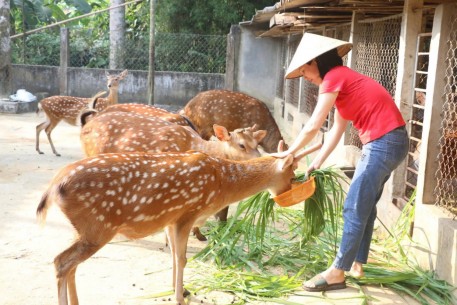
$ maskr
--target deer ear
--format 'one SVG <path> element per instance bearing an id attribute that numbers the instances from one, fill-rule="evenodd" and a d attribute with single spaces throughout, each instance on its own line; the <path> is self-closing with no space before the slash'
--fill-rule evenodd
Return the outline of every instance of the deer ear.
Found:
<path id="1" fill-rule="evenodd" d="M 284 140 L 281 140 L 278 142 L 277 151 L 278 152 L 280 153 L 285 151 L 285 145 Z"/>
<path id="2" fill-rule="evenodd" d="M 258 142 L 261 142 L 267 134 L 267 131 L 265 130 L 258 130 L 260 131 L 255 131 L 253 135 L 254 135 L 254 139 Z"/>
<path id="3" fill-rule="evenodd" d="M 214 132 L 216 137 L 221 141 L 226 141 L 230 140 L 230 135 L 225 127 L 220 125 L 214 124 L 213 127 Z"/>
<path id="4" fill-rule="evenodd" d="M 289 167 L 293 165 L 294 161 L 294 159 L 293 155 L 290 154 L 285 157 L 281 159 L 280 158 L 279 166 L 281 170 L 282 171 L 283 171 Z"/>
<path id="5" fill-rule="evenodd" d="M 254 124 L 251 128 L 251 132 L 252 130 L 253 132 L 258 130 L 259 127 L 258 124 Z"/>
<path id="6" fill-rule="evenodd" d="M 121 79 L 122 79 L 128 74 L 128 70 L 127 69 L 123 71 L 120 75 Z"/>

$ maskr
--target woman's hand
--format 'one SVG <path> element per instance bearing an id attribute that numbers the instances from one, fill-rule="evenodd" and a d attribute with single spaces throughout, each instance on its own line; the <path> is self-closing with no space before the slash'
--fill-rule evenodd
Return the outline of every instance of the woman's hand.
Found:
<path id="1" fill-rule="evenodd" d="M 320 168 L 320 166 L 318 166 L 313 163 L 308 167 L 308 168 L 306 172 L 308 177 L 309 177 L 310 173 L 315 170 Z"/>
<path id="2" fill-rule="evenodd" d="M 293 153 L 288 150 L 285 150 L 287 151 L 272 153 L 267 155 L 278 158 L 283 158 L 290 154 L 291 154 Z"/>

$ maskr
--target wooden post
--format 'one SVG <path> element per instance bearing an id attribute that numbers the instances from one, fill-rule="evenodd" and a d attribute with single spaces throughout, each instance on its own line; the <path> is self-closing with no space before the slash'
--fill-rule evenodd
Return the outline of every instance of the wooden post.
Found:
<path id="1" fill-rule="evenodd" d="M 236 75 L 237 67 L 236 69 L 237 62 L 237 58 L 238 52 L 240 45 L 241 34 L 240 27 L 236 25 L 231 27 L 230 32 L 227 36 L 226 64 L 225 83 L 225 89 L 230 90 L 236 90 L 237 74 Z"/>
<path id="2" fill-rule="evenodd" d="M 69 32 L 68 28 L 60 28 L 60 57 L 59 80 L 59 89 L 60 95 L 68 95 L 68 67 L 70 55 L 69 48 Z"/>
<path id="3" fill-rule="evenodd" d="M 414 86 L 413 82 L 414 78 L 417 39 L 422 27 L 422 16 L 423 0 L 407 0 L 404 4 L 403 13 L 400 36 L 398 65 L 396 87 L 394 99 L 405 120 L 411 118 L 413 90 Z M 393 173 L 389 183 L 392 190 L 392 196 L 398 198 L 402 198 L 404 191 L 404 184 L 407 164 L 404 161 Z"/>
<path id="4" fill-rule="evenodd" d="M 446 57 L 446 53 L 449 49 L 447 42 L 450 37 L 450 26 L 453 14 L 455 14 L 457 7 L 456 3 L 448 3 L 437 6 L 435 12 L 429 58 L 429 67 L 436 67 L 435 71 L 428 71 L 430 72 L 427 78 L 426 97 L 425 105 L 421 151 L 419 159 L 419 171 L 416 197 L 419 202 L 426 204 L 435 204 L 435 198 L 433 193 L 437 183 L 435 176 L 438 166 L 436 157 L 439 153 L 439 148 L 440 130 L 442 119 L 440 116 L 443 108 L 443 96 L 446 86 L 445 82 L 446 62 L 442 59 Z"/>
<path id="5" fill-rule="evenodd" d="M 155 21 L 154 15 L 155 11 L 154 6 L 155 0 L 150 0 L 150 29 L 149 34 L 150 38 L 149 47 L 149 58 L 148 81 L 148 88 L 147 105 L 154 105 L 154 91 L 155 79 L 154 81 L 155 75 L 155 43 L 154 30 L 155 32 L 154 19 Z"/>

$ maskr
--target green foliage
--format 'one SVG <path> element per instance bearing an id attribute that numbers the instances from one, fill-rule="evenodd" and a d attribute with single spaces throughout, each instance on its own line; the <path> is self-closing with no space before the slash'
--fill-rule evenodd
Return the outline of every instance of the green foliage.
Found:
<path id="1" fill-rule="evenodd" d="M 70 66 L 77 67 L 85 66 L 91 68 L 107 68 L 109 63 L 109 40 L 104 35 L 95 40 L 90 39 L 93 35 L 92 30 L 80 30 L 72 35 L 74 38 L 70 40 Z"/>
<path id="2" fill-rule="evenodd" d="M 155 71 L 197 72 L 210 73 L 225 73 L 226 44 L 226 40 L 225 36 L 211 35 L 173 34 L 157 33 L 155 39 Z"/>
<path id="3" fill-rule="evenodd" d="M 318 230 L 309 232 L 302 229 L 303 223 L 300 219 L 307 218 L 301 209 L 287 208 L 272 209 L 274 203 L 266 194 L 258 194 L 241 203 L 233 216 L 225 226 L 213 227 L 208 233 L 209 245 L 194 257 L 189 264 L 196 275 L 186 288 L 200 293 L 212 291 L 222 291 L 236 294 L 233 304 L 250 304 L 254 301 L 294 305 L 299 305 L 286 299 L 289 294 L 301 295 L 299 288 L 302 281 L 321 272 L 331 265 L 335 256 L 335 239 L 339 242 L 341 232 L 337 229 L 342 223 L 341 211 L 338 207 L 332 210 L 332 216 L 326 212 L 322 213 L 326 224 Z M 371 262 L 364 266 L 365 276 L 361 278 L 346 277 L 347 283 L 359 289 L 359 294 L 352 297 L 367 305 L 371 297 L 363 292 L 361 285 L 381 285 L 408 296 L 425 305 L 434 304 L 454 305 L 456 300 L 452 293 L 457 289 L 445 281 L 438 279 L 433 271 L 422 270 L 414 260 L 414 256 L 407 250 L 416 246 L 407 234 L 414 219 L 414 193 L 409 206 L 406 207 L 389 237 L 373 240 L 370 253 Z M 342 192 L 336 188 L 339 178 L 330 171 L 323 169 L 312 173 L 319 184 L 317 189 L 327 195 L 321 197 L 318 192 L 314 193 L 322 199 L 328 198 L 341 199 Z M 308 225 L 320 223 L 319 217 L 312 216 Z M 332 303 L 332 298 L 320 293 L 318 297 Z M 274 229 L 274 223 L 283 223 L 282 230 Z M 316 197 L 304 205 L 315 202 L 324 205 Z M 334 207 L 341 206 L 342 202 L 338 200 L 333 202 Z M 309 213 L 320 214 L 324 208 Z M 297 179 L 306 179 L 305 175 L 298 175 Z M 249 251 L 258 252 L 254 255 L 248 255 Z M 331 220 L 335 221 L 334 227 Z M 207 261 L 216 262 L 212 264 Z"/>
<path id="4" fill-rule="evenodd" d="M 60 38 L 57 32 L 42 32 L 31 36 L 27 36 L 25 40 L 25 45 L 23 44 L 24 40 L 14 40 L 12 44 L 12 63 L 24 63 L 32 65 L 45 65 L 58 66 L 60 61 Z"/>
<path id="5" fill-rule="evenodd" d="M 73 16 L 83 15 L 93 10 L 86 0 L 67 0 L 63 1 L 41 0 L 10 0 L 10 4 L 12 33 L 19 33 L 58 21 L 64 20 Z"/>
<path id="6" fill-rule="evenodd" d="M 206 34 L 227 34 L 232 24 L 237 24 L 242 21 L 250 20 L 254 14 L 256 9 L 261 9 L 272 4 L 270 0 L 255 1 L 239 0 L 158 0 L 156 7 L 156 26 L 158 31 L 163 32 L 183 33 Z"/>
<path id="7" fill-rule="evenodd" d="M 170 1 L 156 1 L 155 71 L 218 73 L 225 73 L 226 41 L 225 36 L 204 34 L 227 34 L 232 24 L 251 18 L 255 10 L 269 5 L 271 1 L 219 0 L 202 1 L 174 0 Z M 11 0 L 12 33 L 18 33 L 87 13 L 94 9 L 101 9 L 109 6 L 110 1 L 80 0 Z M 65 25 L 70 31 L 70 66 L 82 67 L 106 68 L 109 64 L 109 13 L 104 13 L 73 21 Z M 146 70 L 149 65 L 149 0 L 126 6 L 126 27 L 123 63 L 127 69 Z M 59 32 L 56 27 L 49 34 L 41 33 L 28 36 L 25 43 L 18 40 L 13 41 L 13 62 L 18 63 L 45 65 L 59 65 L 60 54 L 58 37 L 53 35 Z M 162 32 L 173 32 L 179 34 L 166 34 Z"/>

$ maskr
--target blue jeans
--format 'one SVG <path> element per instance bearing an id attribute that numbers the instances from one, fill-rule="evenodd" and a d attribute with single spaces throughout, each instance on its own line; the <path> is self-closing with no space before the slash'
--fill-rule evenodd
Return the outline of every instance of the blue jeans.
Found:
<path id="1" fill-rule="evenodd" d="M 374 224 L 377 213 L 376 205 L 382 194 L 384 185 L 389 178 L 393 170 L 403 161 L 407 154 L 409 147 L 409 141 L 407 132 L 405 128 L 401 127 L 393 130 L 380 138 L 368 143 L 363 146 L 361 157 L 358 163 L 344 204 L 343 213 L 344 224 L 341 244 L 333 265 L 335 267 L 342 270 L 349 271 L 354 261 L 365 263 L 367 262 L 370 245 L 372 237 Z"/>

